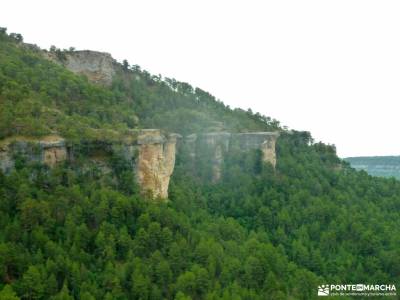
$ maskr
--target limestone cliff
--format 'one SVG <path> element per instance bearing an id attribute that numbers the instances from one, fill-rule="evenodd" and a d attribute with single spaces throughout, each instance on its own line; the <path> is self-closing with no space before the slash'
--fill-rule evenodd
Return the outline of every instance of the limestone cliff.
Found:
<path id="1" fill-rule="evenodd" d="M 181 135 L 173 134 L 164 135 L 158 129 L 148 129 L 137 132 L 134 138 L 129 138 L 117 143 L 113 143 L 105 141 L 87 142 L 79 145 L 71 146 L 67 149 L 65 141 L 60 137 L 52 136 L 44 137 L 39 139 L 16 137 L 4 140 L 0 144 L 0 170 L 4 173 L 8 173 L 14 168 L 16 156 L 20 156 L 26 159 L 28 163 L 33 162 L 37 162 L 53 167 L 58 163 L 70 159 L 74 159 L 74 151 L 83 152 L 88 161 L 93 163 L 108 174 L 111 170 L 107 164 L 107 160 L 112 153 L 124 156 L 125 160 L 130 162 L 137 176 L 137 181 L 143 193 L 150 193 L 153 198 L 167 198 L 169 182 L 175 166 L 176 146 L 177 141 Z"/>
<path id="2" fill-rule="evenodd" d="M 186 137 L 185 142 L 189 151 L 189 156 L 194 160 L 203 154 L 211 156 L 212 170 L 212 181 L 216 182 L 221 178 L 222 166 L 225 154 L 229 151 L 234 149 L 245 152 L 255 149 L 260 149 L 262 154 L 262 160 L 267 163 L 270 163 L 275 169 L 276 163 L 276 156 L 275 145 L 279 134 L 275 132 L 257 132 L 232 134 L 227 132 L 214 132 L 212 133 L 206 133 L 198 135 L 193 134 Z"/>
<path id="3" fill-rule="evenodd" d="M 8 145 L 1 145 L 0 148 L 0 169 L 3 173 L 8 174 L 14 167 L 14 160 L 12 154 L 9 149 Z"/>
<path id="4" fill-rule="evenodd" d="M 166 136 L 161 134 L 160 130 L 154 129 L 148 129 L 142 131 L 138 138 L 139 150 L 137 169 L 137 178 L 142 191 L 151 193 L 152 197 L 157 198 L 167 198 L 170 178 L 173 172 L 175 164 L 176 146 L 177 139 L 181 136 L 174 134 Z"/>
<path id="5" fill-rule="evenodd" d="M 221 174 L 224 154 L 229 150 L 229 146 L 231 137 L 231 134 L 226 132 L 217 132 L 213 133 L 206 133 L 199 136 L 198 139 L 197 152 L 202 148 L 206 150 L 206 152 L 210 152 L 212 161 L 211 160 L 212 166 L 212 181 L 217 182 L 221 178 Z"/>
<path id="6" fill-rule="evenodd" d="M 248 151 L 254 149 L 260 149 L 262 152 L 262 158 L 264 162 L 269 163 L 274 167 L 276 166 L 276 151 L 275 149 L 276 141 L 280 133 L 274 132 L 251 132 L 249 133 L 241 133 L 232 135 L 232 146 L 237 148 L 243 151 Z"/>
<path id="7" fill-rule="evenodd" d="M 45 164 L 51 167 L 53 167 L 58 163 L 65 161 L 67 158 L 67 150 L 64 139 L 58 138 L 56 139 L 51 140 L 45 141 L 47 140 L 40 140 L 39 145 L 42 150 L 42 156 L 41 161 Z"/>
<path id="8" fill-rule="evenodd" d="M 126 138 L 118 142 L 103 141 L 87 142 L 83 144 L 66 146 L 65 140 L 58 136 L 49 136 L 38 139 L 16 137 L 1 141 L 0 146 L 0 170 L 8 174 L 14 167 L 16 156 L 21 156 L 29 162 L 36 162 L 45 164 L 52 167 L 61 162 L 73 159 L 75 150 L 86 155 L 88 160 L 99 164 L 101 170 L 111 170 L 106 163 L 111 154 L 122 155 L 126 161 L 130 162 L 136 174 L 136 179 L 142 192 L 152 196 L 150 197 L 163 199 L 168 198 L 168 189 L 171 176 L 174 170 L 177 147 L 177 143 L 181 136 L 177 134 L 164 134 L 158 129 L 145 129 L 129 133 Z M 227 152 L 233 149 L 244 151 L 249 151 L 253 149 L 261 149 L 263 161 L 270 163 L 275 167 L 276 162 L 275 145 L 278 134 L 271 132 L 262 132 L 233 134 L 226 132 L 214 132 L 216 133 L 192 134 L 184 139 L 184 145 L 189 152 L 189 159 L 195 161 L 206 156 L 211 159 L 212 175 L 212 181 L 216 182 L 221 179 L 223 161 Z"/>
<path id="9" fill-rule="evenodd" d="M 31 138 L 14 137 L 3 141 L 0 146 L 0 169 L 5 173 L 10 172 L 14 166 L 15 162 L 14 157 L 18 155 L 31 162 L 37 162 L 45 164 L 53 168 L 56 164 L 66 160 L 67 158 L 67 149 L 63 138 L 56 136 L 47 136 L 36 140 Z"/>
<path id="10" fill-rule="evenodd" d="M 59 54 L 52 52 L 43 52 L 44 57 L 52 61 L 65 67 L 76 74 L 83 74 L 92 82 L 107 86 L 111 85 L 113 77 L 116 73 L 117 63 L 110 54 L 101 52 L 86 50 L 81 51 L 66 51 Z"/>

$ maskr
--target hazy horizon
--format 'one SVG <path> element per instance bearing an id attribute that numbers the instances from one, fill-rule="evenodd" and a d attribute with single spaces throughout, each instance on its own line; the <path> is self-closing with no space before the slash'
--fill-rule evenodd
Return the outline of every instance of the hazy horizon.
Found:
<path id="1" fill-rule="evenodd" d="M 249 108 L 276 119 L 291 129 L 310 131 L 315 139 L 336 145 L 340 157 L 400 155 L 400 140 L 394 138 L 397 132 L 400 67 L 400 42 L 396 37 L 400 28 L 400 4 L 395 1 L 378 2 L 368 1 L 337 1 L 333 2 L 311 1 L 281 1 L 274 3 L 259 1 L 205 1 L 199 2 L 185 1 L 132 1 L 127 4 L 121 1 L 71 1 L 62 6 L 50 1 L 33 2 L 16 0 L 4 2 L 0 15 L 0 26 L 7 27 L 9 32 L 21 32 L 26 43 L 34 43 L 43 48 L 48 48 L 52 45 L 62 48 L 88 49 L 108 52 L 119 61 L 126 59 L 132 64 L 137 64 L 152 73 L 175 78 L 206 90 L 231 107 Z"/>

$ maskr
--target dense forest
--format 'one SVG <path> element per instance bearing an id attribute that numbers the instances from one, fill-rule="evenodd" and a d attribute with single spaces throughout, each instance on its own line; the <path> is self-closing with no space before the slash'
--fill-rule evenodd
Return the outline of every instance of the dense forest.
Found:
<path id="1" fill-rule="evenodd" d="M 394 177 L 400 179 L 400 156 L 374 156 L 372 157 L 350 157 L 343 159 L 352 165 L 351 166 L 358 170 L 365 170 L 369 174 L 374 176 L 387 177 Z"/>
<path id="2" fill-rule="evenodd" d="M 20 34 L 7 34 L 4 28 L 0 32 L 0 139 L 20 135 L 34 137 L 57 133 L 74 142 L 107 137 L 116 139 L 131 129 L 152 127 L 183 134 L 216 130 L 228 130 L 234 132 L 279 130 L 276 169 L 260 160 L 260 150 L 249 153 L 231 151 L 224 161 L 222 179 L 217 184 L 209 180 L 209 164 L 187 164 L 187 153 L 183 150 L 178 155 L 167 203 L 154 202 L 140 194 L 138 187 L 131 183 L 135 173 L 122 156 L 109 156 L 110 173 L 89 164 L 83 159 L 64 163 L 52 168 L 17 157 L 15 170 L 8 174 L 0 174 L 0 299 L 143 299 L 208 300 L 317 299 L 317 285 L 331 283 L 397 284 L 400 278 L 400 182 L 394 179 L 378 178 L 355 170 L 337 157 L 334 146 L 314 142 L 309 133 L 284 129 L 276 120 L 249 111 L 230 109 L 207 92 L 176 80 L 152 75 L 135 65 L 122 64 L 111 88 L 97 86 L 59 66 L 42 58 L 39 52 L 23 44 Z"/>

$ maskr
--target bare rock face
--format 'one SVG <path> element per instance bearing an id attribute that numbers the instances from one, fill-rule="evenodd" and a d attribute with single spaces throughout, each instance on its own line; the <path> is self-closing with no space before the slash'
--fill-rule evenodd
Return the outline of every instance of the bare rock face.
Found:
<path id="1" fill-rule="evenodd" d="M 148 129 L 146 130 L 142 130 L 138 137 L 139 152 L 137 162 L 137 180 L 143 192 L 150 193 L 153 198 L 159 198 L 164 199 L 168 197 L 168 189 L 170 178 L 173 172 L 175 164 L 176 145 L 177 139 L 181 137 L 176 134 L 172 134 L 165 136 L 157 129 Z"/>
<path id="2" fill-rule="evenodd" d="M 201 135 L 200 142 L 211 152 L 212 158 L 212 177 L 213 175 L 212 181 L 215 182 L 219 181 L 221 177 L 223 160 L 224 155 L 229 149 L 231 134 L 226 132 L 217 132 L 215 133 L 206 133 Z"/>
<path id="3" fill-rule="evenodd" d="M 14 160 L 10 151 L 8 145 L 2 145 L 0 148 L 0 170 L 4 173 L 6 174 L 10 172 L 14 167 Z"/>
<path id="4" fill-rule="evenodd" d="M 110 86 L 112 82 L 113 76 L 115 75 L 115 71 L 114 67 L 115 61 L 110 54 L 106 53 L 91 51 L 75 51 L 66 55 L 65 67 L 75 73 L 82 74 L 86 75 L 90 81 Z"/>
<path id="5" fill-rule="evenodd" d="M 37 162 L 45 164 L 50 167 L 54 167 L 58 163 L 65 161 L 67 158 L 67 150 L 65 140 L 57 136 L 48 136 L 40 139 L 41 140 L 25 139 L 20 137 L 12 138 L 1 143 L 0 150 L 0 170 L 4 173 L 9 173 L 14 167 L 14 156 L 19 155 L 26 158 L 29 162 Z"/>
<path id="6" fill-rule="evenodd" d="M 193 160 L 195 159 L 196 155 L 196 148 L 197 138 L 197 134 L 192 134 L 185 137 L 185 144 L 187 148 L 189 153 L 189 157 Z"/>
<path id="7" fill-rule="evenodd" d="M 252 132 L 250 133 L 244 133 L 234 134 L 232 138 L 232 142 L 233 146 L 238 148 L 243 151 L 248 151 L 254 149 L 260 149 L 262 152 L 262 158 L 264 162 L 269 163 L 275 168 L 276 164 L 276 152 L 275 147 L 277 138 L 279 137 L 279 133 L 275 132 Z"/>
<path id="8" fill-rule="evenodd" d="M 172 134 L 164 135 L 157 129 L 149 129 L 139 131 L 134 138 L 115 143 L 111 143 L 106 141 L 89 142 L 87 145 L 83 145 L 89 160 L 96 164 L 105 173 L 110 172 L 106 163 L 108 154 L 117 153 L 123 156 L 126 160 L 131 162 L 132 166 L 136 169 L 137 181 L 141 189 L 144 193 L 148 193 L 154 198 L 164 199 L 168 197 L 168 189 L 170 178 L 174 170 L 177 141 L 181 136 L 177 134 Z M 65 140 L 60 137 L 54 136 L 48 136 L 36 140 L 31 138 L 16 137 L 1 141 L 0 146 L 0 170 L 4 173 L 8 173 L 14 168 L 16 155 L 24 157 L 29 162 L 38 162 L 53 167 L 59 163 L 68 160 L 73 160 L 74 155 L 71 146 L 67 149 Z"/>
<path id="9" fill-rule="evenodd" d="M 109 53 L 98 52 L 96 51 L 85 50 L 79 51 L 63 52 L 59 58 L 55 53 L 45 51 L 44 56 L 56 63 L 62 65 L 71 71 L 77 74 L 82 74 L 88 77 L 89 81 L 98 84 L 109 86 L 111 85 L 114 74 L 115 76 L 117 63 L 116 62 Z"/>
<path id="10" fill-rule="evenodd" d="M 147 129 L 134 132 L 121 142 L 98 141 L 94 144 L 89 143 L 88 157 L 92 160 L 102 162 L 110 153 L 119 154 L 127 160 L 136 171 L 136 180 L 143 193 L 147 193 L 153 198 L 164 199 L 168 198 L 168 189 L 171 176 L 174 170 L 178 139 L 182 137 L 177 134 L 164 134 L 158 129 Z M 262 132 L 233 134 L 226 132 L 214 132 L 216 133 L 193 134 L 187 137 L 184 144 L 189 153 L 189 160 L 200 163 L 207 162 L 211 157 L 212 171 L 212 181 L 216 182 L 221 179 L 223 161 L 227 152 L 231 150 L 249 151 L 253 149 L 261 149 L 263 162 L 271 163 L 275 168 L 276 162 L 275 144 L 279 134 L 272 132 Z M 49 136 L 37 139 L 18 137 L 0 141 L 0 170 L 5 173 L 9 173 L 14 167 L 15 163 L 14 159 L 15 155 L 20 155 L 30 162 L 38 162 L 52 167 L 66 160 L 73 160 L 73 149 L 70 144 L 67 150 L 65 139 L 57 136 Z M 107 168 L 103 167 L 104 171 L 106 174 Z M 207 158 L 203 162 L 202 158 Z"/>
<path id="11" fill-rule="evenodd" d="M 39 143 L 41 147 L 42 151 L 42 162 L 50 167 L 54 167 L 57 164 L 66 160 L 67 160 L 67 150 L 64 139 L 56 139 L 58 140 L 46 141 L 40 141 Z"/>
<path id="12" fill-rule="evenodd" d="M 234 149 L 245 152 L 255 149 L 260 149 L 262 153 L 262 160 L 267 163 L 270 163 L 275 169 L 276 163 L 276 153 L 275 149 L 276 141 L 279 135 L 277 132 L 257 132 L 233 134 L 226 132 L 214 132 L 197 135 L 193 134 L 186 137 L 185 143 L 189 152 L 189 156 L 192 160 L 196 160 L 203 154 L 211 156 L 212 170 L 212 181 L 216 182 L 220 180 L 222 172 L 222 167 L 225 154 L 229 151 Z"/>

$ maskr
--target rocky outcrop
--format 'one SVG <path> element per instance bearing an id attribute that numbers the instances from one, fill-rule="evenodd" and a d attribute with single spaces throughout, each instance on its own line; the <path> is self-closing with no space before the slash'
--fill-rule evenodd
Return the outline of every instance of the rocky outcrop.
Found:
<path id="1" fill-rule="evenodd" d="M 53 61 L 54 62 L 63 66 L 75 73 L 85 75 L 91 82 L 107 86 L 112 84 L 113 77 L 116 73 L 117 63 L 109 53 L 86 50 L 81 51 L 65 51 L 57 53 L 58 52 L 44 52 L 44 57 Z"/>
<path id="2" fill-rule="evenodd" d="M 197 151 L 205 151 L 205 155 L 211 155 L 212 171 L 212 181 L 217 182 L 221 177 L 222 168 L 223 160 L 225 154 L 229 149 L 231 134 L 227 132 L 217 132 L 213 133 L 206 133 L 199 135 L 198 140 Z"/>
<path id="3" fill-rule="evenodd" d="M 153 198 L 167 198 L 170 178 L 173 172 L 175 164 L 176 147 L 177 139 L 181 137 L 176 134 L 172 134 L 165 136 L 158 129 L 148 129 L 142 131 L 138 137 L 139 153 L 137 163 L 137 177 L 139 185 L 144 193 L 150 193 Z"/>
<path id="4" fill-rule="evenodd" d="M 8 174 L 14 167 L 14 159 L 13 159 L 11 151 L 9 149 L 8 145 L 1 145 L 0 148 L 0 169 L 3 173 Z"/>
<path id="5" fill-rule="evenodd" d="M 189 158 L 192 160 L 194 160 L 196 156 L 196 148 L 197 138 L 197 134 L 192 134 L 185 137 L 185 145 L 188 151 Z"/>
<path id="6" fill-rule="evenodd" d="M 170 178 L 173 172 L 175 164 L 176 148 L 177 141 L 181 136 L 177 134 L 172 134 L 164 135 L 157 129 L 149 129 L 136 132 L 132 137 L 118 143 L 113 143 L 104 141 L 100 141 L 85 143 L 79 145 L 71 146 L 67 149 L 65 140 L 59 137 L 52 136 L 37 139 L 17 137 L 7 140 L 3 140 L 0 144 L 0 170 L 4 173 L 8 173 L 14 168 L 16 156 L 22 156 L 28 163 L 35 162 L 44 164 L 50 167 L 54 167 L 55 165 L 68 159 L 74 159 L 74 152 L 84 153 L 88 160 L 96 165 L 102 170 L 111 170 L 107 165 L 106 161 L 112 153 L 120 155 L 127 161 L 130 162 L 136 173 L 137 177 L 137 181 L 143 193 L 151 194 L 152 198 L 160 198 L 164 199 L 168 197 L 168 189 Z"/>
<path id="7" fill-rule="evenodd" d="M 189 152 L 189 157 L 193 160 L 197 159 L 203 155 L 211 156 L 212 172 L 212 181 L 216 182 L 221 178 L 223 161 L 226 153 L 231 150 L 237 150 L 245 152 L 255 149 L 261 150 L 263 162 L 270 163 L 275 169 L 276 163 L 276 156 L 275 145 L 279 134 L 275 132 L 257 132 L 232 134 L 227 132 L 215 132 L 211 133 L 206 133 L 198 135 L 193 134 L 186 137 L 185 143 Z"/>
<path id="8" fill-rule="evenodd" d="M 30 162 L 35 162 L 42 163 L 50 167 L 54 167 L 58 163 L 65 161 L 67 158 L 67 150 L 64 138 L 56 136 L 47 136 L 37 140 L 31 139 L 26 139 L 19 137 L 12 138 L 2 141 L 0 148 L 0 170 L 4 173 L 9 173 L 13 168 L 15 164 L 15 156 L 20 156 Z"/>
<path id="9" fill-rule="evenodd" d="M 39 144 L 40 148 L 42 152 L 42 156 L 41 160 L 42 162 L 50 167 L 54 167 L 57 164 L 66 160 L 67 160 L 67 150 L 64 139 L 59 139 L 55 140 L 45 141 L 40 141 Z"/>
<path id="10" fill-rule="evenodd" d="M 66 160 L 73 160 L 74 152 L 84 154 L 87 159 L 96 163 L 103 169 L 111 173 L 111 168 L 105 163 L 111 154 L 121 155 L 126 161 L 130 162 L 136 174 L 136 179 L 142 192 L 154 198 L 164 199 L 168 198 L 168 189 L 171 176 L 174 171 L 178 140 L 182 137 L 177 134 L 164 134 L 158 128 L 130 132 L 122 141 L 99 141 L 67 146 L 63 138 L 56 136 L 48 136 L 36 140 L 18 137 L 0 141 L 0 168 L 4 173 L 8 173 L 14 168 L 16 156 L 21 156 L 29 162 L 37 162 L 52 167 Z M 226 132 L 214 132 L 216 133 L 193 134 L 186 137 L 183 144 L 188 151 L 189 160 L 201 163 L 211 162 L 212 171 L 212 181 L 216 182 L 221 179 L 223 161 L 227 152 L 232 150 L 247 151 L 260 148 L 263 161 L 269 163 L 275 168 L 276 162 L 275 146 L 278 133 L 268 132 L 243 133 L 233 134 Z"/>
<path id="11" fill-rule="evenodd" d="M 270 163 L 275 169 L 276 163 L 276 151 L 275 149 L 276 141 L 280 133 L 274 132 L 252 132 L 250 133 L 241 133 L 232 135 L 232 147 L 236 147 L 242 151 L 248 151 L 254 149 L 260 149 L 262 153 L 262 160 L 267 163 Z"/>

